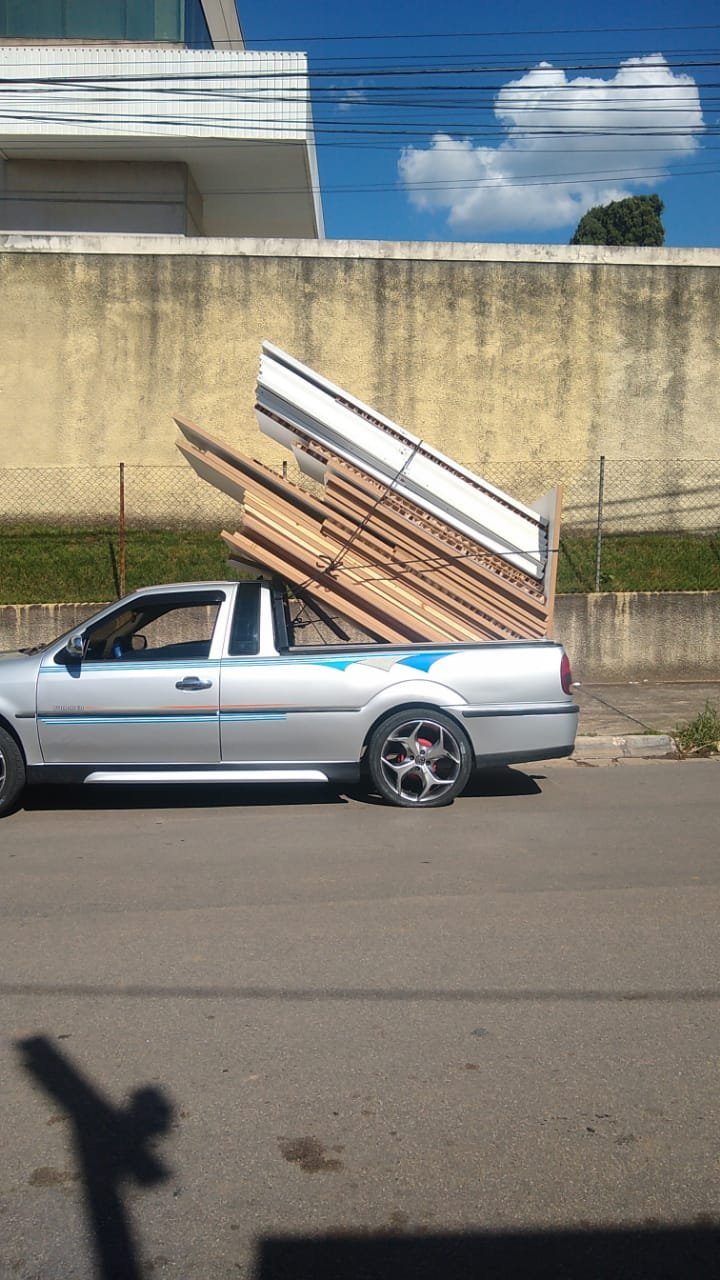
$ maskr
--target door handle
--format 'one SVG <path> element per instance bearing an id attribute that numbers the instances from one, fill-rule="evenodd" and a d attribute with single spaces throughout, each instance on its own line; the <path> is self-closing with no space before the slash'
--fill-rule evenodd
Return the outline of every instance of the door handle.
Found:
<path id="1" fill-rule="evenodd" d="M 186 677 L 181 681 L 176 683 L 175 688 L 181 691 L 196 691 L 209 689 L 213 686 L 211 681 L 203 681 L 194 675 L 193 677 Z"/>

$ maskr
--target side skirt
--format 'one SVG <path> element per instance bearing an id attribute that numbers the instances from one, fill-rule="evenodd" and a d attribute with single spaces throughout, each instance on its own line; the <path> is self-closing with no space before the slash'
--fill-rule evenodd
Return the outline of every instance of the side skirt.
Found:
<path id="1" fill-rule="evenodd" d="M 330 784 L 336 786 L 353 786 L 360 780 L 360 767 L 358 763 L 342 762 L 338 763 L 310 763 L 301 766 L 288 764 L 235 764 L 194 767 L 190 765 L 162 766 L 137 764 L 129 765 L 52 765 L 30 766 L 27 771 L 27 780 L 30 785 L 77 785 L 82 784 L 119 785 L 147 784 L 160 785 L 225 783 L 229 784 L 294 783 Z"/>

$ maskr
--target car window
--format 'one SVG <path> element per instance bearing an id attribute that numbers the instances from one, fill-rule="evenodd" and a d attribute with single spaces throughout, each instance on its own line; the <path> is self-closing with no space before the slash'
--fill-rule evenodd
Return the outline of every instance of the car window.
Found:
<path id="1" fill-rule="evenodd" d="M 183 660 L 196 661 L 208 658 L 219 608 L 225 596 L 220 593 L 209 593 L 205 596 L 179 597 L 145 597 L 108 616 L 87 631 L 84 664 L 96 661 L 122 663 Z"/>
<path id="2" fill-rule="evenodd" d="M 286 602 L 285 617 L 285 632 L 289 649 L 314 648 L 330 645 L 348 644 L 352 645 L 372 643 L 373 639 L 371 633 L 350 620 L 339 614 L 327 612 L 306 598 L 302 600 L 290 597 Z M 276 616 L 276 631 L 278 630 Z"/>
<path id="3" fill-rule="evenodd" d="M 259 647 L 260 588 L 258 583 L 243 583 L 238 586 L 230 636 L 229 653 L 234 656 L 251 655 L 257 654 Z"/>

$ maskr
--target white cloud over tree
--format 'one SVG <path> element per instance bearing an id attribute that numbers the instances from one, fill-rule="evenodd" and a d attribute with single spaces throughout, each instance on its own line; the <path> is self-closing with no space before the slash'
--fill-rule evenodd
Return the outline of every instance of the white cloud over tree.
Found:
<path id="1" fill-rule="evenodd" d="M 422 211 L 447 210 L 449 226 L 462 235 L 510 227 L 541 230 L 573 225 L 588 208 L 633 194 L 639 187 L 654 188 L 669 175 L 669 164 L 695 153 L 704 123 L 698 89 L 692 76 L 674 73 L 660 53 L 623 62 L 610 80 L 580 76 L 569 79 L 564 71 L 544 62 L 502 88 L 495 99 L 494 115 L 506 135 L 498 146 L 477 145 L 470 139 L 437 132 L 428 148 L 407 147 L 400 153 L 399 174 L 413 204 Z"/>

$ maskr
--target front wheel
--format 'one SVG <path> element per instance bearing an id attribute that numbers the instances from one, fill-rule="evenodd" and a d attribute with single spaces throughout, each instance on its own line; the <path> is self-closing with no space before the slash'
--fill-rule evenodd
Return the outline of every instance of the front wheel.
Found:
<path id="1" fill-rule="evenodd" d="M 21 751 L 13 737 L 0 727 L 0 817 L 13 808 L 25 785 L 25 767 Z"/>
<path id="2" fill-rule="evenodd" d="M 400 712 L 386 720 L 373 731 L 368 746 L 368 765 L 373 784 L 384 799 L 395 805 L 405 807 L 435 807 L 449 803 L 466 787 L 472 768 L 472 756 L 468 742 L 462 730 L 443 712 Z"/>

